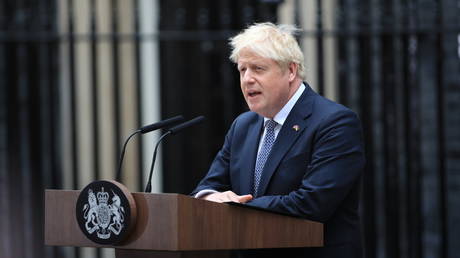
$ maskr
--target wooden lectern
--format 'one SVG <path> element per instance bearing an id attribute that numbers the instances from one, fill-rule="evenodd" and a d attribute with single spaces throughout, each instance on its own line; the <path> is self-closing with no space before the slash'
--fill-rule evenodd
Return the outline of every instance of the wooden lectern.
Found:
<path id="1" fill-rule="evenodd" d="M 178 194 L 159 194 L 133 193 L 137 208 L 137 223 L 126 241 L 116 246 L 108 246 L 96 244 L 90 240 L 81 232 L 75 217 L 75 206 L 80 191 L 56 190 L 45 190 L 45 244 L 57 246 L 73 246 L 102 248 L 107 247 L 116 248 L 116 257 L 146 257 L 228 257 L 228 250 L 237 249 L 268 248 L 318 247 L 323 245 L 323 227 L 321 223 L 259 210 L 231 205 L 211 202 Z"/>

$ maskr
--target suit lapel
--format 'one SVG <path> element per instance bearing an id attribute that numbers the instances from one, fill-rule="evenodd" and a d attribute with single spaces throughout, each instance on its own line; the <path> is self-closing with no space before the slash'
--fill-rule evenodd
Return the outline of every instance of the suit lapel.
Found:
<path id="1" fill-rule="evenodd" d="M 257 196 L 262 196 L 265 192 L 272 176 L 278 167 L 281 161 L 300 135 L 301 135 L 307 126 L 308 117 L 311 115 L 312 110 L 313 96 L 312 97 L 313 92 L 307 85 L 305 90 L 289 114 L 278 135 L 267 160 L 262 173 L 261 181 L 259 185 Z M 294 126 L 299 129 L 298 130 L 294 130 Z"/>
<path id="2" fill-rule="evenodd" d="M 247 194 L 252 193 L 252 190 L 254 182 L 254 172 L 255 164 L 262 126 L 263 126 L 263 117 L 259 116 L 256 122 L 250 125 L 248 129 L 248 137 L 246 137 L 246 143 L 244 144 L 244 148 L 240 155 L 242 155 L 241 160 L 242 160 L 241 173 L 240 190 L 242 194 Z"/>

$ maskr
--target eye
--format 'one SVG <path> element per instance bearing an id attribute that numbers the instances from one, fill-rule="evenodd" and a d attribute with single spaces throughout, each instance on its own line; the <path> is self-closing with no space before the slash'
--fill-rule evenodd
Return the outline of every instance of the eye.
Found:
<path id="1" fill-rule="evenodd" d="M 261 66 L 256 66 L 255 69 L 257 71 L 262 71 L 265 69 Z"/>

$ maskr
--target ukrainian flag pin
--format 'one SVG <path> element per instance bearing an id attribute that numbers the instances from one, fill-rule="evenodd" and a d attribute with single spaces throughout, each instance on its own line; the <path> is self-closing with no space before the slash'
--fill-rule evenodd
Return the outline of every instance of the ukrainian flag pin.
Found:
<path id="1" fill-rule="evenodd" d="M 298 125 L 294 125 L 293 128 L 296 132 L 300 130 L 300 126 Z"/>

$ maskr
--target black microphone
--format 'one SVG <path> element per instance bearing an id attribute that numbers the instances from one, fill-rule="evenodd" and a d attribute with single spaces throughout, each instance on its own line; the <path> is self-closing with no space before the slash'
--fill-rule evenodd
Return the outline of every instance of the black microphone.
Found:
<path id="1" fill-rule="evenodd" d="M 194 125 L 200 123 L 205 120 L 205 117 L 203 116 L 199 116 L 195 118 L 186 122 L 180 124 L 169 129 L 172 135 L 178 134 L 177 133 L 186 128 Z"/>
<path id="2" fill-rule="evenodd" d="M 166 119 L 159 122 L 144 126 L 133 132 L 125 141 L 122 150 L 120 158 L 117 172 L 116 181 L 121 181 L 121 170 L 122 164 L 124 157 L 127 144 L 132 137 L 137 134 L 140 133 L 144 134 L 149 132 L 169 126 L 176 124 L 184 120 L 184 117 L 181 115 Z"/>
<path id="3" fill-rule="evenodd" d="M 165 133 L 160 137 L 156 144 L 153 155 L 148 181 L 144 192 L 149 193 L 151 192 L 151 187 L 152 189 L 151 182 L 155 161 L 156 159 L 158 146 L 165 137 L 171 134 L 174 135 L 186 128 L 202 122 L 205 120 L 205 116 L 198 116 L 198 117 L 183 123 L 171 128 Z"/>
<path id="4" fill-rule="evenodd" d="M 142 127 L 139 129 L 142 134 L 144 134 L 158 129 L 166 127 L 172 125 L 176 124 L 183 121 L 184 119 L 185 118 L 181 115 L 179 115 L 156 123 Z"/>

